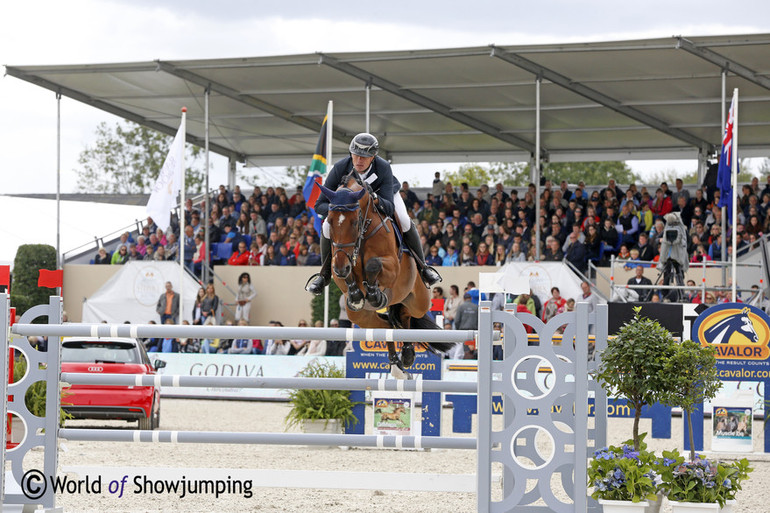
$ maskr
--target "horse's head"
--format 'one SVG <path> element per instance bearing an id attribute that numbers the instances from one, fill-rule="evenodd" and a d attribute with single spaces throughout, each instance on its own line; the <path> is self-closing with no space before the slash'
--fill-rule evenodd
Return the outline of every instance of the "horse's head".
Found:
<path id="1" fill-rule="evenodd" d="M 749 308 L 745 308 L 741 310 L 740 319 L 742 323 L 739 329 L 741 333 L 755 343 L 759 342 L 759 338 L 755 330 L 752 322 L 749 315 Z"/>
<path id="2" fill-rule="evenodd" d="M 330 201 L 329 212 L 327 219 L 330 229 L 330 237 L 335 250 L 333 254 L 332 267 L 334 272 L 339 278 L 346 279 L 350 274 L 355 263 L 364 221 L 360 203 L 366 199 L 366 189 L 355 178 L 348 175 L 349 180 L 343 180 L 344 185 L 333 191 L 319 184 L 322 194 Z M 346 248 L 350 248 L 349 252 Z"/>
<path id="3" fill-rule="evenodd" d="M 714 344 L 721 344 L 728 343 L 733 334 L 737 333 L 747 338 L 754 343 L 759 342 L 759 337 L 755 330 L 749 314 L 750 314 L 749 308 L 743 308 L 740 312 L 730 315 L 707 329 L 704 334 L 708 342 Z"/>

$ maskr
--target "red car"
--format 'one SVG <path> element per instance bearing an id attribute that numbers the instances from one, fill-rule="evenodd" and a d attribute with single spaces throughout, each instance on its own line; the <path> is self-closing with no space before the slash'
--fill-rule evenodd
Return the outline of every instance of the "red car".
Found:
<path id="1" fill-rule="evenodd" d="M 64 389 L 62 408 L 76 419 L 138 420 L 138 427 L 142 430 L 152 430 L 159 428 L 160 412 L 160 397 L 159 390 L 152 386 L 123 386 L 73 385 Z M 150 362 L 143 344 L 132 338 L 83 338 L 69 337 L 62 340 L 61 366 L 63 372 L 117 374 L 156 374 L 156 370 L 165 366 L 165 361 L 156 360 L 154 365 Z"/>

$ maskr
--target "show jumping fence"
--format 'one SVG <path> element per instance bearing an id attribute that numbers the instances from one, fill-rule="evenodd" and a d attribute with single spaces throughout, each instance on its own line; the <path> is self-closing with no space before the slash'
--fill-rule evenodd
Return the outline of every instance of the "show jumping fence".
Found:
<path id="1" fill-rule="evenodd" d="M 598 362 L 588 360 L 588 335 L 590 325 L 595 333 L 597 354 L 607 343 L 607 307 L 600 305 L 595 312 L 588 312 L 589 304 L 579 303 L 575 311 L 557 315 L 547 325 L 533 315 L 491 310 L 489 303 L 482 303 L 479 310 L 479 331 L 395 330 L 205 326 L 107 325 L 61 324 L 62 299 L 52 295 L 48 305 L 34 306 L 9 330 L 9 296 L 0 293 L 1 350 L 8 354 L 9 346 L 25 354 L 29 370 L 18 382 L 8 385 L 7 377 L 0 373 L 6 410 L 24 421 L 26 436 L 17 447 L 3 454 L 3 462 L 10 461 L 13 480 L 24 487 L 23 457 L 34 447 L 43 447 L 43 475 L 55 476 L 58 469 L 57 440 L 164 443 L 210 443 L 410 448 L 475 449 L 477 453 L 477 476 L 438 474 L 423 475 L 425 484 L 415 488 L 415 474 L 404 474 L 403 489 L 434 491 L 468 491 L 458 484 L 475 478 L 478 511 L 494 513 L 513 511 L 518 505 L 534 512 L 598 511 L 599 506 L 587 496 L 586 471 L 589 447 L 604 446 L 606 437 L 606 395 L 588 373 Z M 273 433 L 121 430 L 59 428 L 59 383 L 86 385 L 273 388 L 369 390 L 478 394 L 478 437 L 392 436 Z M 461 342 L 476 338 L 478 350 L 478 383 L 417 380 L 173 376 L 163 375 L 149 376 L 61 373 L 61 336 L 113 337 L 278 338 L 420 342 Z M 5 493 L 3 504 L 38 504 L 46 511 L 62 511 L 50 486 L 32 501 L 23 493 Z M 31 414 L 24 403 L 25 391 L 38 380 L 46 383 L 46 415 L 44 419 Z M 493 396 L 503 399 L 503 429 L 496 431 L 492 428 Z M 493 464 L 503 467 L 501 501 L 493 501 Z M 502 334 L 503 360 L 493 360 L 493 331 L 498 322 Z M 48 336 L 48 352 L 35 351 L 24 336 Z M 385 486 L 379 477 L 394 473 L 357 473 L 379 489 L 398 489 L 394 486 Z M 555 380 L 546 388 L 537 379 L 538 369 L 551 368 Z M 525 325 L 534 330 L 546 344 L 529 345 Z M 589 392 L 594 396 L 597 415 L 589 426 L 588 412 Z M 333 481 L 328 472 L 314 472 L 319 488 Z M 563 330 L 562 345 L 549 343 L 557 329 Z M 40 316 L 47 317 L 48 324 L 30 324 Z M 5 474 L 0 472 L 0 490 L 5 490 Z M 356 479 L 342 478 L 336 483 L 354 483 Z M 6 432 L 7 415 L 3 415 L 3 437 Z M 562 490 L 554 492 L 554 482 L 559 482 Z M 274 481 L 265 481 L 265 486 L 275 486 Z M 11 341 L 10 331 L 18 337 Z"/>

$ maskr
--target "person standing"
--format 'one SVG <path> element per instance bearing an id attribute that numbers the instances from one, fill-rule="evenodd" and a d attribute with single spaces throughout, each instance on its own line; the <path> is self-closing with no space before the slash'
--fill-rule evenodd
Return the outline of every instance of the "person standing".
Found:
<path id="1" fill-rule="evenodd" d="M 251 301 L 256 297 L 257 293 L 251 283 L 251 279 L 249 273 L 245 272 L 239 276 L 239 286 L 237 294 L 237 305 L 234 318 L 237 323 L 241 320 L 245 320 L 248 324 L 251 306 Z"/>
<path id="2" fill-rule="evenodd" d="M 454 319 L 456 330 L 474 330 L 478 329 L 478 306 L 472 300 L 472 296 L 470 293 L 466 292 L 463 297 L 463 303 L 458 306 Z"/>
<path id="3" fill-rule="evenodd" d="M 172 283 L 169 280 L 165 285 L 165 292 L 160 296 L 156 305 L 156 311 L 160 317 L 161 324 L 167 324 L 167 322 L 170 318 L 172 324 L 177 324 L 179 313 L 179 294 L 174 291 Z"/>

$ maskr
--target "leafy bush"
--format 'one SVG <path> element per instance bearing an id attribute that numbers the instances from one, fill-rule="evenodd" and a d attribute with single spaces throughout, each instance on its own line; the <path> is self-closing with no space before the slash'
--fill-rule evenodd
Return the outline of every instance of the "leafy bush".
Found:
<path id="1" fill-rule="evenodd" d="M 27 244 L 18 247 L 14 262 L 13 281 L 11 292 L 11 305 L 15 307 L 19 317 L 30 308 L 39 304 L 47 304 L 50 296 L 56 294 L 56 290 L 49 288 L 38 288 L 37 283 L 40 269 L 55 270 L 57 264 L 56 251 L 54 247 L 44 244 Z M 37 322 L 44 322 L 40 318 Z"/>
<path id="2" fill-rule="evenodd" d="M 665 492 L 670 500 L 682 502 L 709 503 L 718 503 L 723 507 L 727 500 L 732 500 L 752 469 L 745 458 L 730 464 L 724 464 L 717 462 L 712 462 L 697 455 L 694 460 L 685 462 L 683 457 L 675 450 L 670 452 L 664 451 L 665 461 L 671 463 L 661 467 L 662 482 L 661 487 Z"/>
<path id="3" fill-rule="evenodd" d="M 594 487 L 594 491 L 591 496 L 596 499 L 628 501 L 637 502 L 656 499 L 656 458 L 654 454 L 646 450 L 646 445 L 643 441 L 643 434 L 640 441 L 640 450 L 634 449 L 632 440 L 626 441 L 622 447 L 610 446 L 595 451 L 593 459 L 588 468 L 588 485 Z"/>
<path id="4" fill-rule="evenodd" d="M 34 415 L 42 418 L 46 416 L 46 391 L 47 389 L 45 381 L 36 381 L 29 386 L 25 394 L 25 404 L 28 410 Z M 26 372 L 27 366 L 27 362 L 26 358 L 22 357 L 16 359 L 14 363 L 13 380 L 14 383 L 18 382 Z M 60 425 L 63 425 L 64 421 L 74 417 L 60 408 Z M 62 391 L 61 394 L 62 404 L 66 404 L 63 399 L 72 394 L 68 392 Z"/>
<path id="5" fill-rule="evenodd" d="M 312 390 L 296 389 L 289 391 L 289 398 L 292 408 L 286 417 L 287 427 L 297 426 L 301 424 L 303 420 L 324 420 L 339 419 L 345 426 L 354 425 L 358 421 L 353 412 L 354 403 L 350 400 L 350 391 L 340 390 Z M 345 378 L 344 371 L 332 363 L 320 360 L 314 360 L 298 373 L 298 377 L 317 378 Z"/>
<path id="6" fill-rule="evenodd" d="M 340 312 L 339 299 L 342 294 L 342 292 L 332 279 L 329 286 L 329 319 L 339 319 Z M 319 320 L 323 321 L 324 317 L 324 294 L 313 297 L 311 301 L 312 318 L 312 324 Z"/>

